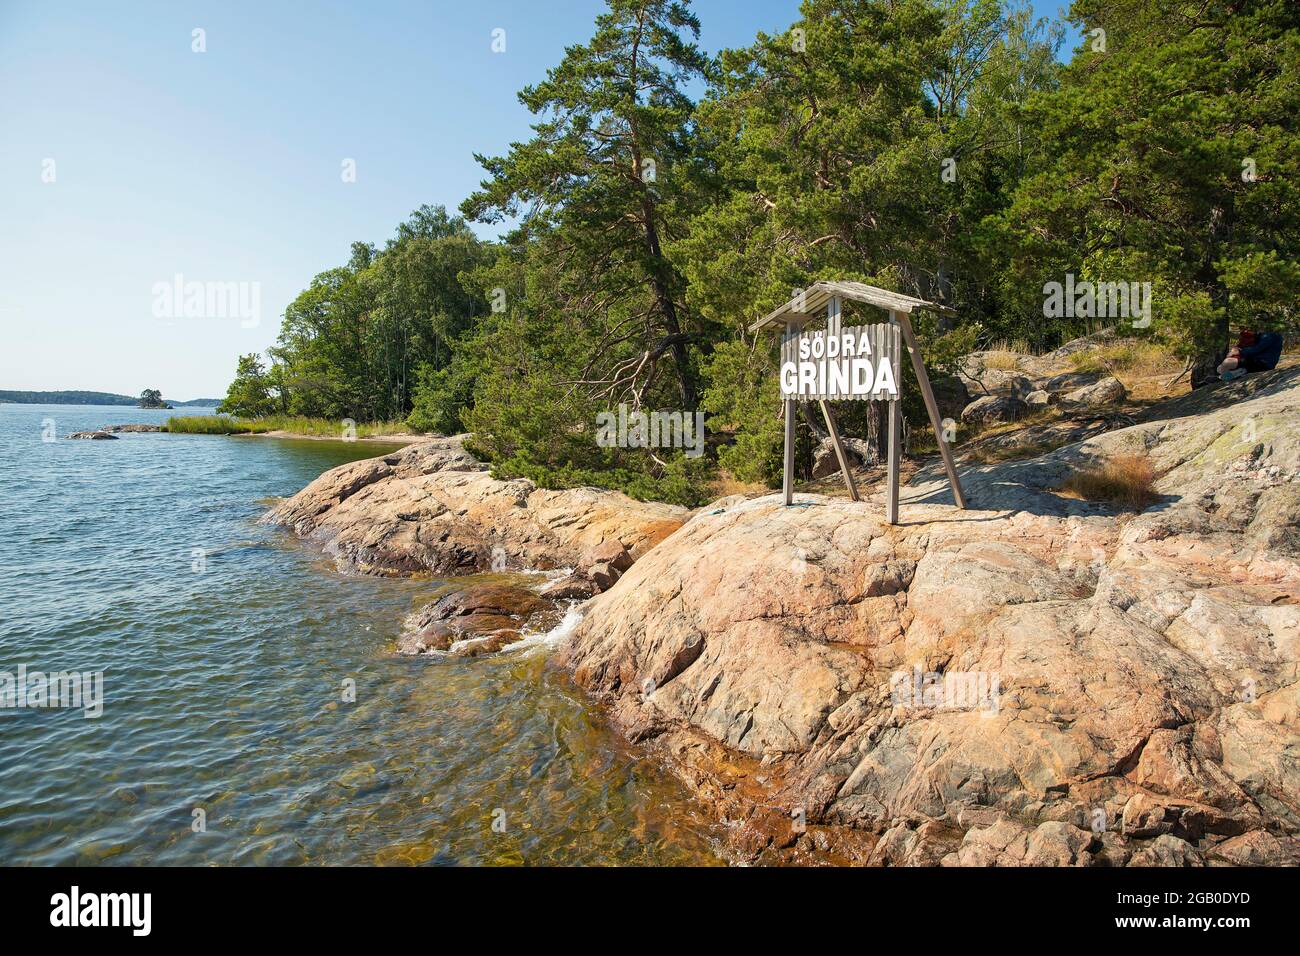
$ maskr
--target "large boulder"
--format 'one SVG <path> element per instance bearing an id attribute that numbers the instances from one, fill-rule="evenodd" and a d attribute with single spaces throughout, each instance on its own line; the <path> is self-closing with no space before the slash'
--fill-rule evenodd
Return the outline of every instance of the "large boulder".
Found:
<path id="1" fill-rule="evenodd" d="M 1046 355 L 1040 357 L 1040 361 L 1055 364 L 1066 360 L 1079 353 L 1098 349 L 1115 340 L 1115 333 L 1113 328 L 1108 328 L 1092 334 L 1071 340 Z"/>
<path id="2" fill-rule="evenodd" d="M 1055 374 L 1041 381 L 1040 388 L 1054 395 L 1065 392 L 1070 392 L 1096 383 L 1105 377 L 1101 373 L 1072 371 Z"/>
<path id="3" fill-rule="evenodd" d="M 1026 369 L 1032 365 L 1033 360 L 1031 356 L 1005 351 L 980 351 L 967 354 L 962 358 L 957 370 L 957 376 L 969 389 L 972 394 L 988 394 L 1012 391 L 1017 380 L 1025 377 Z"/>
<path id="4" fill-rule="evenodd" d="M 589 549 L 613 539 L 636 557 L 678 529 L 690 514 L 684 507 L 638 501 L 618 492 L 592 488 L 547 491 L 524 479 L 502 480 L 491 477 L 486 466 L 464 448 L 464 435 L 417 443 L 385 456 L 349 463 L 327 472 L 264 516 L 266 521 L 283 525 L 322 546 L 343 567 L 370 573 L 403 574 L 427 571 L 443 575 L 495 570 L 544 570 L 574 566 Z"/>
<path id="5" fill-rule="evenodd" d="M 1090 409 L 1122 402 L 1127 395 L 1127 390 L 1120 380 L 1112 376 L 1101 379 L 1093 384 L 1084 386 L 1065 393 L 1060 399 L 1062 407 L 1070 409 Z"/>
<path id="6" fill-rule="evenodd" d="M 660 755 L 731 827 L 737 853 L 772 862 L 834 845 L 838 859 L 1021 865 L 1196 865 L 1206 861 L 1283 863 L 1293 859 L 1300 826 L 1300 765 L 1292 758 L 1300 718 L 1300 546 L 1274 528 L 1300 524 L 1300 496 L 1288 496 L 1300 474 L 1300 373 L 1284 369 L 1246 387 L 1168 405 L 1148 422 L 1094 437 L 1034 459 L 964 471 L 971 511 L 956 517 L 940 472 L 927 468 L 905 492 L 899 525 L 885 524 L 881 503 L 805 495 L 790 509 L 776 495 L 702 510 L 594 600 L 557 655 L 576 681 L 606 705 L 616 726 Z M 1137 451 L 1150 457 L 1161 505 L 1132 517 L 1055 492 L 1063 478 L 1086 464 Z M 805 819 L 806 834 L 775 833 L 772 819 Z"/>
<path id="7" fill-rule="evenodd" d="M 1023 400 L 1013 395 L 990 395 L 977 399 L 968 405 L 961 413 L 961 421 L 968 424 L 991 424 L 1015 421 L 1027 412 L 1028 406 Z"/>
<path id="8" fill-rule="evenodd" d="M 841 469 L 838 456 L 835 451 L 833 442 L 828 436 L 820 440 L 813 450 L 811 477 L 816 480 L 838 473 Z M 841 443 L 850 468 L 860 465 L 869 460 L 863 453 L 869 446 L 866 442 L 859 440 L 851 440 L 846 436 L 841 436 Z"/>
<path id="9" fill-rule="evenodd" d="M 1059 821 L 1042 822 L 1035 830 L 1002 817 L 991 826 L 968 829 L 959 848 L 941 860 L 943 866 L 1003 867 L 1008 866 L 1087 866 L 1093 862 L 1093 852 L 1102 848 L 1098 836 L 1079 827 Z"/>
<path id="10" fill-rule="evenodd" d="M 75 432 L 68 435 L 68 439 L 79 440 L 116 440 L 117 436 L 106 431 L 100 430 L 92 430 Z"/>
<path id="11" fill-rule="evenodd" d="M 947 418 L 957 419 L 971 401 L 969 390 L 960 377 L 951 375 L 941 375 L 931 378 L 931 384 L 941 420 Z"/>
<path id="12" fill-rule="evenodd" d="M 1035 383 L 1025 376 L 1016 376 L 1007 383 L 1007 388 L 1010 394 L 1019 399 L 1023 400 L 1036 389 Z"/>
<path id="13" fill-rule="evenodd" d="M 608 589 L 633 563 L 633 558 L 621 542 L 615 539 L 610 539 L 591 549 L 580 558 L 576 568 L 571 573 L 549 583 L 540 590 L 541 595 L 554 599 L 584 600 Z"/>

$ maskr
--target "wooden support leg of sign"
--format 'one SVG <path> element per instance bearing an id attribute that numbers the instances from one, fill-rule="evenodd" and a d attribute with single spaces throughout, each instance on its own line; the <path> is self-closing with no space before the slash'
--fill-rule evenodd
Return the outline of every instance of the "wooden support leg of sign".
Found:
<path id="1" fill-rule="evenodd" d="M 888 448 L 887 471 L 887 522 L 892 525 L 898 523 L 900 463 L 900 428 L 899 401 L 889 401 L 888 406 Z"/>
<path id="2" fill-rule="evenodd" d="M 783 482 L 784 502 L 787 506 L 793 503 L 793 482 L 794 460 L 796 403 L 792 400 L 785 400 L 784 405 L 784 473 Z"/>
<path id="3" fill-rule="evenodd" d="M 784 452 L 783 485 L 784 505 L 793 504 L 793 485 L 797 404 L 797 400 L 787 398 L 783 404 L 784 430 Z M 789 323 L 784 327 L 783 344 L 797 338 L 801 327 L 801 323 Z"/>
<path id="4" fill-rule="evenodd" d="M 951 452 L 945 439 L 935 397 L 925 369 L 921 353 L 906 313 L 891 312 L 891 316 L 900 324 L 903 337 L 911 359 L 911 363 L 923 396 L 944 465 L 957 506 L 963 509 L 968 507 L 957 475 Z"/>
<path id="5" fill-rule="evenodd" d="M 860 501 L 859 493 L 854 479 L 830 408 L 826 400 L 820 400 L 819 404 L 825 420 L 830 438 L 847 488 L 853 501 Z"/>

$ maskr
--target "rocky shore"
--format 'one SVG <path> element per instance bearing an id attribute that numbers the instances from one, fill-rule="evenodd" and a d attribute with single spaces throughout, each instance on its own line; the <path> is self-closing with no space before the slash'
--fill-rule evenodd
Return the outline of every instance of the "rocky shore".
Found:
<path id="1" fill-rule="evenodd" d="M 268 515 L 362 572 L 459 574 L 496 569 L 574 569 L 552 594 L 576 601 L 596 592 L 554 659 L 604 707 L 622 731 L 672 768 L 728 827 L 734 856 L 757 862 L 842 862 L 881 865 L 1212 865 L 1300 863 L 1300 438 L 1300 369 L 1283 369 L 1158 406 L 1140 422 L 1031 459 L 964 469 L 971 511 L 959 512 L 933 470 L 923 470 L 905 491 L 899 526 L 884 524 L 882 504 L 802 494 L 789 509 L 775 496 L 724 499 L 694 513 L 598 490 L 545 491 L 528 482 L 494 480 L 457 438 L 431 441 L 330 471 Z M 491 651 L 554 612 L 547 596 L 461 591 L 422 611 L 404 651 L 423 654 L 468 644 Z M 1136 453 L 1155 468 L 1157 502 L 1136 515 L 1060 493 L 1068 475 L 1095 462 Z"/>
<path id="2" fill-rule="evenodd" d="M 444 653 L 462 657 L 494 652 L 558 621 L 561 604 L 589 598 L 612 586 L 633 561 L 677 530 L 691 515 L 686 509 L 664 504 L 639 502 L 619 493 L 587 488 L 559 491 L 542 490 L 527 480 L 498 481 L 464 447 L 464 436 L 424 440 L 384 456 L 335 467 L 266 515 L 265 521 L 285 526 L 330 554 L 341 568 L 366 573 L 394 575 L 426 574 L 455 577 L 466 575 L 553 572 L 537 592 L 525 584 L 496 581 L 452 591 L 417 615 L 397 650 L 407 654 Z"/>
<path id="3" fill-rule="evenodd" d="M 691 514 L 682 507 L 636 501 L 622 494 L 589 488 L 560 491 L 543 490 L 525 479 L 498 481 L 464 447 L 464 436 L 426 440 L 381 457 L 359 461 L 332 469 L 271 511 L 264 520 L 285 526 L 320 546 L 342 566 L 367 573 L 463 575 L 478 572 L 517 570 L 549 570 L 576 566 L 587 552 L 608 540 L 618 540 L 635 559 L 680 528 Z"/>
<path id="4" fill-rule="evenodd" d="M 924 481 L 909 490 L 898 527 L 883 524 L 880 508 L 809 495 L 787 510 L 776 496 L 709 507 L 629 570 L 616 587 L 594 600 L 558 661 L 605 704 L 628 736 L 647 742 L 732 823 L 738 850 L 762 862 L 826 857 L 886 865 L 1296 863 L 1300 822 L 1300 435 L 1300 373 L 1289 370 L 1170 405 L 1158 418 L 1035 459 L 967 471 L 967 494 L 978 511 L 956 512 L 942 484 Z M 1157 469 L 1160 501 L 1140 515 L 1125 515 L 1054 492 L 1073 467 L 1133 450 L 1148 455 Z M 997 690 L 991 701 L 946 700 L 950 676 Z"/>

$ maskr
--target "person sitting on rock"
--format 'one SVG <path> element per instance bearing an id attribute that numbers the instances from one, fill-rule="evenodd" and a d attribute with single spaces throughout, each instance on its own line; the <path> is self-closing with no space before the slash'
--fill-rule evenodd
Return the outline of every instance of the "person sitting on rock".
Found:
<path id="1" fill-rule="evenodd" d="M 1280 360 L 1283 344 L 1282 335 L 1272 332 L 1258 333 L 1253 330 L 1242 329 L 1237 344 L 1230 350 L 1226 359 L 1217 367 L 1222 381 L 1230 381 L 1251 372 L 1260 372 L 1274 369 Z"/>

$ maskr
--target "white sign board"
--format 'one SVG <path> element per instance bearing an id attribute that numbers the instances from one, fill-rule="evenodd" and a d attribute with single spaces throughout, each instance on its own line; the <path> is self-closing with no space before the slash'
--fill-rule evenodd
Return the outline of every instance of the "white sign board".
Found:
<path id="1" fill-rule="evenodd" d="M 780 385 L 783 398 L 801 400 L 872 400 L 897 401 L 901 348 L 900 326 L 885 323 L 841 329 L 833 319 L 825 330 L 787 334 L 781 345 Z"/>

